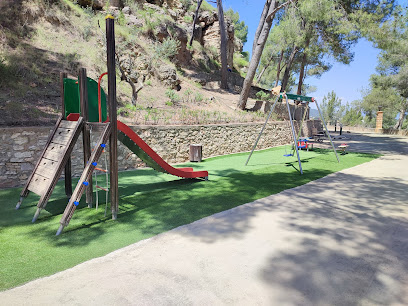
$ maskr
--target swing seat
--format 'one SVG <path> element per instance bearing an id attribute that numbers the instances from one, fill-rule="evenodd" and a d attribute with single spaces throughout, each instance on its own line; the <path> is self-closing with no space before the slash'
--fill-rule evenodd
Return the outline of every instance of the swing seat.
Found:
<path id="1" fill-rule="evenodd" d="M 293 156 L 293 154 L 285 154 L 282 156 L 288 157 Z"/>

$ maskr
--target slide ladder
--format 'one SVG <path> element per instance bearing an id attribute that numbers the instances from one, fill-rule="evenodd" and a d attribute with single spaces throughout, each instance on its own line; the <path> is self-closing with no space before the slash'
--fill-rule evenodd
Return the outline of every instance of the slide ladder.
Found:
<path id="1" fill-rule="evenodd" d="M 35 222 L 38 217 L 40 212 L 46 205 L 60 177 L 66 163 L 70 156 L 74 146 L 82 130 L 83 120 L 81 116 L 76 122 L 63 120 L 61 116 L 57 121 L 54 128 L 49 136 L 44 149 L 25 186 L 20 195 L 20 199 L 16 206 L 16 210 L 20 207 L 24 198 L 28 196 L 29 192 L 33 192 L 41 197 L 37 205 L 37 210 L 32 221 Z"/>
<path id="2" fill-rule="evenodd" d="M 109 123 L 105 123 L 105 127 L 98 140 L 88 161 L 86 166 L 70 199 L 67 205 L 62 217 L 60 221 L 60 226 L 56 234 L 58 235 L 63 231 L 64 227 L 68 225 L 83 194 L 89 184 L 93 172 L 97 166 L 97 163 L 106 146 L 106 143 L 109 138 L 111 131 L 111 124 Z"/>

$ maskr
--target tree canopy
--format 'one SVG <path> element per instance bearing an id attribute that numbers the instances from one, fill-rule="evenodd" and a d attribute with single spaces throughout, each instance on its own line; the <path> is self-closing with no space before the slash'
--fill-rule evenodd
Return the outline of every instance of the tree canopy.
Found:
<path id="1" fill-rule="evenodd" d="M 312 75 L 319 76 L 329 70 L 333 61 L 349 64 L 353 59 L 354 55 L 350 47 L 357 42 L 359 38 L 370 33 L 388 18 L 395 7 L 395 0 L 366 0 L 362 1 L 350 0 L 307 0 L 287 1 L 283 3 L 284 7 L 271 0 L 267 0 L 264 9 L 259 26 L 254 39 L 253 52 L 258 57 L 254 47 L 259 46 L 259 34 L 262 29 L 262 25 L 268 20 L 265 10 L 271 9 L 271 3 L 275 3 L 275 10 L 267 16 L 276 15 L 265 52 L 262 56 L 258 70 L 258 80 L 265 84 L 272 84 L 281 81 L 282 90 L 287 90 L 294 80 L 298 80 L 298 94 L 302 94 L 308 86 L 303 84 L 305 78 Z M 239 108 L 245 107 L 246 94 L 241 93 Z M 251 81 L 248 75 L 253 76 L 248 73 L 245 84 Z M 277 8 L 283 9 L 278 13 Z M 254 68 L 255 63 L 249 66 Z"/>
<path id="2" fill-rule="evenodd" d="M 366 93 L 364 97 L 364 107 L 367 112 L 372 111 L 375 107 L 382 106 L 388 111 L 386 113 L 388 126 L 392 121 L 396 121 L 394 128 L 401 129 L 408 110 L 408 18 L 407 14 L 408 10 L 400 7 L 397 7 L 391 19 L 385 21 L 380 28 L 368 29 L 369 36 L 381 50 L 377 67 L 377 74 L 372 75 L 370 79 L 371 87 Z M 397 116 L 398 112 L 398 120 L 392 119 Z"/>

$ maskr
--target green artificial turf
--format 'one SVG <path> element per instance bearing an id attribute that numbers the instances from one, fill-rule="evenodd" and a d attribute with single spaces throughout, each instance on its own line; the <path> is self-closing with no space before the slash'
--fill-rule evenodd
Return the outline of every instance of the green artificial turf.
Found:
<path id="1" fill-rule="evenodd" d="M 31 193 L 24 201 L 19 211 L 14 208 L 19 198 L 20 188 L 0 190 L 0 291 L 43 276 L 50 275 L 90 259 L 104 255 L 117 249 L 202 218 L 284 190 L 301 185 L 346 168 L 370 161 L 379 156 L 374 154 L 351 153 L 340 157 L 341 163 L 337 163 L 334 153 L 328 150 L 300 151 L 304 175 L 299 174 L 296 157 L 284 157 L 285 151 L 284 146 L 271 149 L 255 152 L 248 165 L 244 166 L 248 153 L 236 154 L 206 159 L 201 163 L 193 163 L 182 165 L 209 171 L 209 181 L 180 179 L 148 169 L 123 172 L 119 174 L 119 212 L 117 221 L 112 221 L 109 215 L 104 218 L 104 194 L 100 193 L 103 201 L 98 210 L 86 208 L 83 199 L 69 224 L 60 236 L 55 236 L 61 216 L 67 202 L 63 189 L 64 183 L 59 182 L 47 206 L 35 224 L 30 223 L 39 197 Z"/>

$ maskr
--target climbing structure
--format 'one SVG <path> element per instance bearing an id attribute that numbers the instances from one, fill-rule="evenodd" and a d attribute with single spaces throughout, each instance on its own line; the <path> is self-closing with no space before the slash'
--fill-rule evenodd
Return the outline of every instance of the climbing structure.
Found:
<path id="1" fill-rule="evenodd" d="M 89 182 L 92 176 L 92 174 L 98 164 L 98 161 L 102 153 L 106 146 L 106 143 L 111 133 L 111 125 L 109 122 L 104 124 L 105 127 L 98 140 L 89 159 L 85 168 L 69 201 L 60 222 L 60 226 L 57 232 L 57 236 L 61 233 L 64 227 L 67 226 L 69 222 L 72 217 L 75 210 L 78 205 L 83 193 L 89 185 Z"/>
<path id="2" fill-rule="evenodd" d="M 23 200 L 28 195 L 30 191 L 40 196 L 37 210 L 33 219 L 33 223 L 36 220 L 40 212 L 47 204 L 57 182 L 78 138 L 83 126 L 83 121 L 82 116 L 75 122 L 63 120 L 61 116 L 58 120 L 53 130 L 48 139 L 44 149 L 33 171 L 21 193 L 19 202 L 17 203 L 16 210 L 20 207 Z"/>
<path id="3" fill-rule="evenodd" d="M 38 218 L 42 209 L 44 209 L 61 174 L 63 169 L 65 170 L 65 191 L 69 199 L 68 203 L 61 219 L 57 234 L 58 236 L 69 223 L 84 193 L 86 194 L 86 202 L 90 208 L 93 202 L 93 191 L 92 172 L 102 169 L 98 165 L 98 161 L 105 148 L 109 146 L 109 170 L 103 168 L 103 171 L 109 171 L 109 188 L 112 219 L 116 219 L 118 210 L 118 167 L 117 152 L 118 133 L 120 133 L 120 139 L 145 162 L 156 170 L 185 178 L 208 178 L 208 171 L 195 171 L 191 168 L 174 168 L 168 164 L 155 152 L 130 128 L 117 120 L 115 53 L 114 20 L 112 16 L 108 16 L 106 20 L 107 66 L 108 72 L 103 74 L 100 78 L 98 83 L 91 79 L 87 78 L 86 69 L 80 68 L 78 81 L 69 79 L 66 73 L 61 73 L 61 79 L 62 115 L 58 120 L 49 138 L 39 161 L 21 193 L 16 209 L 20 207 L 24 198 L 32 191 L 40 196 L 33 222 Z M 81 131 L 83 138 L 83 150 L 84 170 L 73 192 L 72 190 L 71 165 L 71 153 Z M 107 73 L 108 78 L 108 100 L 100 87 L 101 77 Z M 101 131 L 96 144 L 91 151 L 91 133 L 93 129 Z"/>

